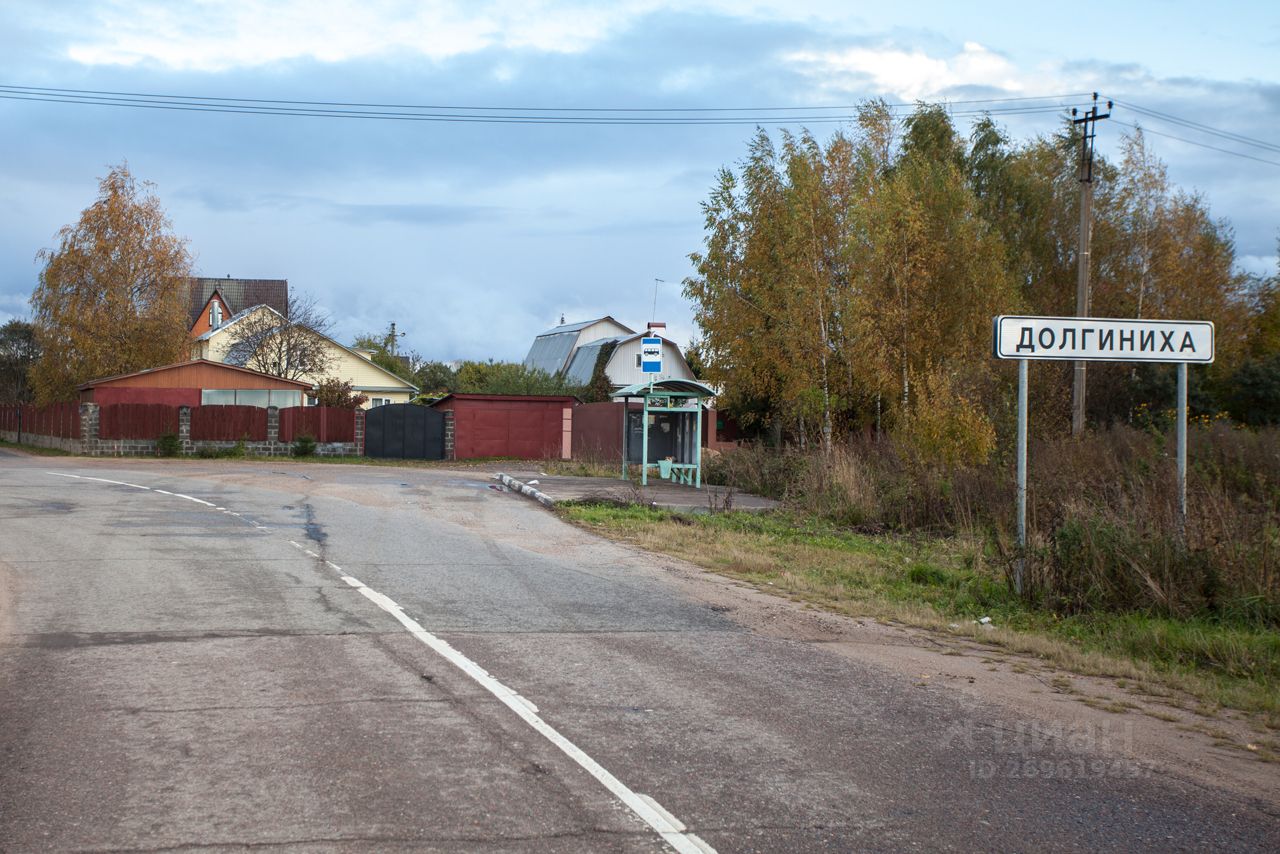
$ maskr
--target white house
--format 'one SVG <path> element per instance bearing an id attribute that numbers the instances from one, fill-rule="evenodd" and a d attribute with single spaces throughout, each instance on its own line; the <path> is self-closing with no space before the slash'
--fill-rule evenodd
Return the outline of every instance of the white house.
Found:
<path id="1" fill-rule="evenodd" d="M 329 377 L 335 377 L 351 383 L 353 390 L 368 397 L 365 408 L 390 403 L 409 403 L 418 391 L 414 385 L 374 363 L 365 353 L 347 347 L 326 336 L 313 332 L 324 344 L 330 364 L 323 376 L 305 376 L 300 378 L 314 385 Z M 233 316 L 217 327 L 192 339 L 192 358 L 243 366 L 249 354 L 242 348 L 235 347 L 232 332 L 236 324 L 259 312 L 269 312 L 283 324 L 285 317 L 268 305 L 258 305 L 246 309 Z"/>
<path id="2" fill-rule="evenodd" d="M 594 320 L 557 326 L 537 336 L 524 362 L 525 366 L 564 376 L 573 383 L 584 385 L 590 381 L 601 351 L 608 345 L 615 345 L 604 370 L 613 387 L 622 387 L 654 379 L 696 379 L 677 345 L 663 336 L 665 324 L 655 323 L 645 332 L 634 332 L 609 316 Z M 663 373 L 647 374 L 641 371 L 641 339 L 647 335 L 662 337 Z"/>

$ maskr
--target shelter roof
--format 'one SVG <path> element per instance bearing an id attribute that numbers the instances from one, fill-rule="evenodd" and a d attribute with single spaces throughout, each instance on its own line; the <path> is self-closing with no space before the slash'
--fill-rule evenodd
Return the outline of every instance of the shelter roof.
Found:
<path id="1" fill-rule="evenodd" d="M 667 379 L 651 382 L 637 383 L 618 390 L 612 394 L 612 398 L 659 396 L 664 396 L 670 394 L 681 394 L 702 397 L 712 397 L 717 396 L 715 390 L 704 384 L 693 380 L 675 379 Z"/>

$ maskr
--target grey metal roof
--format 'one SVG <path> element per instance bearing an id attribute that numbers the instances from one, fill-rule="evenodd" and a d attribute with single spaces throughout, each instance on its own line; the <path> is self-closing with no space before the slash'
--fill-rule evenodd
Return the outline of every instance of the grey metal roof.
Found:
<path id="1" fill-rule="evenodd" d="M 538 335 L 524 360 L 525 367 L 541 370 L 551 374 L 556 374 L 563 370 L 577 340 L 577 331 L 566 331 L 553 334 Z"/>
<path id="2" fill-rule="evenodd" d="M 601 348 L 607 344 L 616 344 L 635 336 L 623 335 L 600 339 L 582 345 L 574 353 L 571 361 L 565 373 L 565 378 L 569 381 L 577 384 L 584 385 L 591 381 L 592 376 Z"/>
<path id="3" fill-rule="evenodd" d="M 634 332 L 629 327 L 617 321 L 611 316 L 605 316 L 595 319 L 579 322 L 564 324 L 558 326 L 541 333 L 539 337 L 547 335 L 552 335 L 567 332 L 578 332 L 590 325 L 604 321 L 608 321 L 613 323 L 622 329 L 628 332 Z"/>
<path id="4" fill-rule="evenodd" d="M 631 334 L 630 329 L 610 316 L 605 316 L 600 318 L 557 326 L 537 336 L 523 362 L 525 367 L 544 371 L 553 375 L 572 370 L 572 363 L 578 361 L 575 349 L 581 331 L 594 324 L 607 321 Z"/>

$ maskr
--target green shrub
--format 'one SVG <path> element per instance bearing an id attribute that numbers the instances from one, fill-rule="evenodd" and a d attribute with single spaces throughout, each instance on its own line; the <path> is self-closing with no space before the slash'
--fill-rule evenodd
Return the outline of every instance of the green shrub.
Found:
<path id="1" fill-rule="evenodd" d="M 156 455 L 162 457 L 175 457 L 181 453 L 181 444 L 177 435 L 173 433 L 165 433 L 158 437 L 156 444 Z"/>
<path id="2" fill-rule="evenodd" d="M 314 455 L 316 450 L 316 442 L 314 437 L 308 434 L 301 434 L 295 438 L 292 448 L 292 455 L 296 457 L 308 457 Z"/>

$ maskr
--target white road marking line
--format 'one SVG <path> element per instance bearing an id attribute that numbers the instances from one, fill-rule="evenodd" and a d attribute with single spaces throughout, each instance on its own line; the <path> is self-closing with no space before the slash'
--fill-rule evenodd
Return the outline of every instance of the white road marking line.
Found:
<path id="1" fill-rule="evenodd" d="M 393 617 L 412 635 L 463 672 L 488 691 L 603 785 L 622 803 L 660 835 L 664 842 L 681 854 L 716 854 L 715 849 L 694 834 L 688 833 L 686 827 L 652 797 L 634 792 L 567 738 L 540 717 L 534 704 L 505 685 L 446 641 L 427 631 L 417 622 L 405 614 L 398 604 L 383 594 L 370 588 L 329 561 L 324 562 L 340 574 L 340 578 Z M 297 548 L 307 551 L 296 542 L 290 541 Z"/>
<path id="2" fill-rule="evenodd" d="M 46 472 L 46 474 L 68 478 L 88 480 L 106 483 L 116 485 L 123 485 L 129 487 L 150 491 L 152 488 L 136 484 L 94 477 L 55 472 Z"/>
<path id="3" fill-rule="evenodd" d="M 396 602 L 344 572 L 338 565 L 326 560 L 325 564 L 338 573 L 340 578 L 398 621 L 413 636 L 463 672 L 510 709 L 599 782 L 638 817 L 658 833 L 664 842 L 680 854 L 716 854 L 715 849 L 694 834 L 687 832 L 687 827 L 650 796 L 634 792 L 577 746 L 539 716 L 537 706 L 507 686 L 444 640 L 429 632 L 405 613 Z M 47 472 L 51 475 L 149 489 L 132 484 L 93 477 Z M 198 502 L 219 509 L 209 502 L 156 488 L 150 491 Z M 292 539 L 289 544 L 317 560 L 321 557 Z M 242 514 L 224 510 L 237 518 Z"/>
<path id="4" fill-rule="evenodd" d="M 50 475 L 68 478 L 79 479 L 129 487 L 147 491 L 153 491 L 160 494 L 176 497 L 226 512 L 225 508 L 217 507 L 214 503 L 189 495 L 171 492 L 157 488 L 149 487 L 137 484 L 103 478 L 55 472 L 45 472 Z M 231 515 L 239 516 L 238 512 Z"/>

